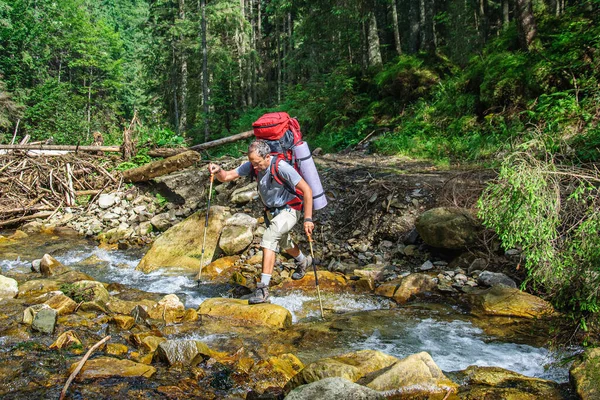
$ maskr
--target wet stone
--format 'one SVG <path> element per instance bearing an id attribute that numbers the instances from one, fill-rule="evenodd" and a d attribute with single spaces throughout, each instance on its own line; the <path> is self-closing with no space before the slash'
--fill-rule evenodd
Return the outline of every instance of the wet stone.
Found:
<path id="1" fill-rule="evenodd" d="M 32 325 L 32 329 L 46 334 L 53 334 L 58 314 L 57 311 L 49 307 L 39 310 L 33 319 Z"/>

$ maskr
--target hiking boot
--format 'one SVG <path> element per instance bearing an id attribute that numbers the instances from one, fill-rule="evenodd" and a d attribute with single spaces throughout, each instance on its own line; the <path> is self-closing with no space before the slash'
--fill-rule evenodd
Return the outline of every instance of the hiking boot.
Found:
<path id="1" fill-rule="evenodd" d="M 292 279 L 295 280 L 299 280 L 303 278 L 305 276 L 306 272 L 310 265 L 312 265 L 312 261 L 313 261 L 311 256 L 306 256 L 304 260 L 304 261 L 301 262 L 295 261 L 296 267 L 295 271 L 292 275 Z"/>
<path id="2" fill-rule="evenodd" d="M 269 294 L 268 287 L 269 286 L 262 283 L 258 283 L 255 292 L 253 296 L 248 299 L 248 303 L 251 304 L 270 303 L 269 298 Z"/>

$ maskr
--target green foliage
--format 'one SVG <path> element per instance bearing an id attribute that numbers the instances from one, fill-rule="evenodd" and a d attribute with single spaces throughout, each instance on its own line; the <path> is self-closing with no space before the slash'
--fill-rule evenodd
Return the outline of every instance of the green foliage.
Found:
<path id="1" fill-rule="evenodd" d="M 93 287 L 84 288 L 80 285 L 71 283 L 62 283 L 59 289 L 63 294 L 78 303 L 89 301 L 93 299 L 94 295 L 93 291 Z"/>
<path id="2" fill-rule="evenodd" d="M 486 226 L 495 230 L 505 248 L 521 248 L 529 281 L 550 294 L 555 304 L 560 308 L 582 316 L 600 311 L 600 294 L 597 290 L 600 284 L 600 238 L 598 234 L 600 227 L 600 179 L 591 172 L 560 168 L 539 142 L 527 152 L 517 152 L 506 158 L 501 167 L 498 179 L 485 190 L 478 202 L 479 214 Z M 537 152 L 542 158 L 532 156 Z"/>
<path id="3" fill-rule="evenodd" d="M 156 193 L 155 198 L 156 196 L 156 201 L 159 206 L 161 208 L 168 203 L 168 200 L 163 196 L 159 193 Z"/>
<path id="4" fill-rule="evenodd" d="M 116 170 L 121 171 L 138 167 L 149 163 L 152 161 L 151 157 L 147 155 L 147 149 L 141 149 L 140 152 L 128 161 L 120 163 L 116 168 Z"/>

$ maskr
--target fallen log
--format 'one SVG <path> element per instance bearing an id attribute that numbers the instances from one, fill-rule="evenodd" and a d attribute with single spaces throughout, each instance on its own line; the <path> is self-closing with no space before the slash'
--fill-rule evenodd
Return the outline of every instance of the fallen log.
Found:
<path id="1" fill-rule="evenodd" d="M 0 209 L 0 214 L 20 214 L 35 211 L 53 210 L 55 208 L 54 207 L 46 205 L 37 205 L 35 206 L 23 207 L 7 209 Z"/>
<path id="2" fill-rule="evenodd" d="M 5 226 L 10 226 L 15 225 L 21 222 L 33 219 L 40 218 L 45 218 L 50 216 L 54 213 L 47 211 L 45 212 L 40 212 L 32 215 L 16 218 L 9 220 L 4 221 L 0 221 L 0 227 Z"/>
<path id="3" fill-rule="evenodd" d="M 197 152 L 189 150 L 183 153 L 161 160 L 155 161 L 139 167 L 123 171 L 123 178 L 126 183 L 141 182 L 179 170 L 191 166 L 201 158 Z"/>
<path id="4" fill-rule="evenodd" d="M 120 152 L 121 150 L 120 146 L 83 146 L 61 145 L 0 145 L 0 149 L 11 150 L 21 150 L 54 151 L 75 151 L 90 152 L 94 151 L 111 152 Z"/>
<path id="5" fill-rule="evenodd" d="M 236 141 L 248 138 L 253 136 L 253 131 L 247 131 L 241 133 L 223 138 L 208 142 L 192 146 L 188 148 L 164 148 L 156 149 L 148 151 L 148 155 L 152 157 L 170 157 L 184 152 L 190 150 L 201 151 L 209 148 Z"/>

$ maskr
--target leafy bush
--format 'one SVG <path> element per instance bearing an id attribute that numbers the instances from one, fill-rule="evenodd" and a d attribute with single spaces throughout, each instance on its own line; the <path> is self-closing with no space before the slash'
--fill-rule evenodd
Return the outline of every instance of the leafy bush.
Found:
<path id="1" fill-rule="evenodd" d="M 596 173 L 574 168 L 560 167 L 538 142 L 534 147 L 522 152 L 514 153 L 503 161 L 497 180 L 486 189 L 479 200 L 479 215 L 488 227 L 494 229 L 500 238 L 505 248 L 521 247 L 529 282 L 539 288 L 546 290 L 558 307 L 584 317 L 589 313 L 600 311 L 600 235 L 600 176 Z"/>

